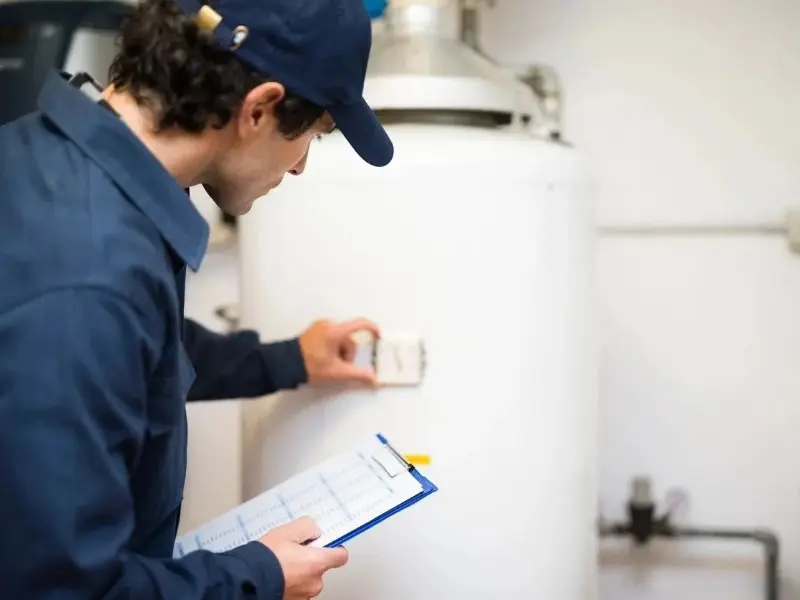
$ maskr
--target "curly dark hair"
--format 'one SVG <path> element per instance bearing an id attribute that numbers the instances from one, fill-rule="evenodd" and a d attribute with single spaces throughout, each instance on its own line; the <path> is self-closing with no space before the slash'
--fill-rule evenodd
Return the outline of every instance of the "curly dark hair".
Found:
<path id="1" fill-rule="evenodd" d="M 229 51 L 217 45 L 209 34 L 198 27 L 193 16 L 184 14 L 172 0 L 142 0 L 122 27 L 119 44 L 120 48 L 109 69 L 109 83 L 118 89 L 129 93 L 156 116 L 156 125 L 159 130 L 176 127 L 191 133 L 199 133 L 207 127 L 222 128 L 229 123 L 249 91 L 270 79 L 250 69 Z M 288 91 L 275 110 L 281 133 L 289 139 L 304 133 L 319 120 L 324 112 L 323 108 Z"/>

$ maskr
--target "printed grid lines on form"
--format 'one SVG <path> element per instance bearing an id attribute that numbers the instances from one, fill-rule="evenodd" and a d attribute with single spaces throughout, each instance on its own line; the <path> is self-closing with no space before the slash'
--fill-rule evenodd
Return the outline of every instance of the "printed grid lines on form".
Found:
<path id="1" fill-rule="evenodd" d="M 304 515 L 312 517 L 321 529 L 323 538 L 336 539 L 340 535 L 333 535 L 338 531 L 346 532 L 352 529 L 353 521 L 357 527 L 374 517 L 377 508 L 393 500 L 394 490 L 391 484 L 381 473 L 379 468 L 361 452 L 342 461 L 334 461 L 318 472 L 306 474 L 290 482 L 277 486 L 274 490 L 243 505 L 234 513 L 223 516 L 224 524 L 220 523 L 205 535 L 199 530 L 193 541 L 193 549 L 184 548 L 180 542 L 176 545 L 177 555 L 182 556 L 187 551 L 206 548 L 220 553 L 260 538 L 271 529 Z"/>
<path id="2" fill-rule="evenodd" d="M 290 491 L 283 487 L 279 487 L 277 497 L 278 501 L 255 507 L 256 511 L 243 518 L 246 527 L 251 524 L 257 524 L 252 534 L 253 539 L 258 539 L 271 529 L 298 517 L 306 515 L 311 517 L 316 521 L 324 536 L 345 526 L 350 522 L 358 519 L 379 505 L 391 499 L 393 490 L 360 452 L 358 462 L 350 462 L 338 468 L 317 473 L 307 484 Z"/>

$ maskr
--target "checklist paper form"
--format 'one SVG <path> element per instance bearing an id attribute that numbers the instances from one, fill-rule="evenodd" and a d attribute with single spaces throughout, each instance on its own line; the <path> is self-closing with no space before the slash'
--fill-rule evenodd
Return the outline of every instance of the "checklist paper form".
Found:
<path id="1" fill-rule="evenodd" d="M 174 557 L 180 557 L 199 549 L 215 552 L 223 552 L 260 538 L 272 529 L 302 516 L 308 516 L 314 519 L 323 534 L 310 545 L 324 546 L 334 542 L 387 513 L 424 491 L 423 484 L 390 448 L 376 436 L 351 451 L 337 455 L 314 468 L 306 470 L 230 511 L 179 537 L 174 548 Z"/>

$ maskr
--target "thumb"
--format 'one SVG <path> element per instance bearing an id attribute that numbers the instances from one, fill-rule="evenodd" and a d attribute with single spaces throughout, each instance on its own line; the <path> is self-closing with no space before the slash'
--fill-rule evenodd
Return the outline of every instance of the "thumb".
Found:
<path id="1" fill-rule="evenodd" d="M 332 372 L 335 378 L 341 380 L 356 381 L 371 385 L 377 385 L 377 377 L 375 371 L 370 367 L 361 367 L 347 361 L 339 359 L 335 363 Z"/>
<path id="2" fill-rule="evenodd" d="M 339 568 L 347 564 L 349 557 L 348 551 L 343 547 L 338 547 L 334 548 L 323 548 L 319 549 L 319 555 L 321 564 L 323 564 L 325 569 Z"/>
<path id="3" fill-rule="evenodd" d="M 284 532 L 286 537 L 291 541 L 301 544 L 317 539 L 322 533 L 314 520 L 307 516 L 301 517 L 284 525 Z"/>

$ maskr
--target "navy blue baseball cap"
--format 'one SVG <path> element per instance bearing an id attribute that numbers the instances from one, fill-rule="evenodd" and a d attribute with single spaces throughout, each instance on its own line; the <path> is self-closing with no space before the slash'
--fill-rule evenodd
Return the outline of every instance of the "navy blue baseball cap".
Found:
<path id="1" fill-rule="evenodd" d="M 330 115 L 345 138 L 362 159 L 373 166 L 386 166 L 392 159 L 394 150 L 390 138 L 363 97 L 363 90 L 372 42 L 371 20 L 362 0 L 213 0 L 211 4 L 198 0 L 175 0 L 184 13 L 197 15 L 198 25 L 212 32 L 217 43 L 233 52 L 237 58 L 258 72 L 278 81 L 292 92 L 324 108 Z"/>

